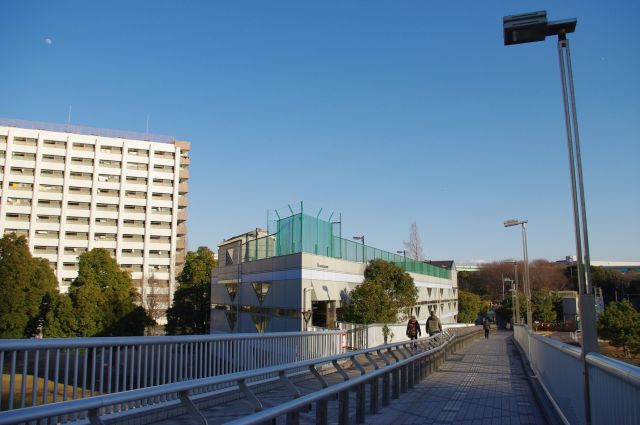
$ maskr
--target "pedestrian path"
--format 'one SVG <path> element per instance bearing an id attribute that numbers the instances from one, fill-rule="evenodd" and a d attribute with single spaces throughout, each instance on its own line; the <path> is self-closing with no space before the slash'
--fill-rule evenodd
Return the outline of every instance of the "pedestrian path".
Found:
<path id="1" fill-rule="evenodd" d="M 376 425 L 408 425 L 412 424 L 457 425 L 481 425 L 485 424 L 534 425 L 546 423 L 527 381 L 519 355 L 509 332 L 492 332 L 489 339 L 481 338 L 468 347 L 464 353 L 456 353 L 436 372 L 430 375 L 413 389 L 374 416 L 367 416 L 366 423 Z"/>

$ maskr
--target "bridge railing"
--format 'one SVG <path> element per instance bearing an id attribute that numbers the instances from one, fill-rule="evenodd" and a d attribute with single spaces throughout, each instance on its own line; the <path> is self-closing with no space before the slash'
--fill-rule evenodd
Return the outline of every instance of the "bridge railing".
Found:
<path id="1" fill-rule="evenodd" d="M 582 366 L 580 358 L 581 352 L 579 348 L 548 337 L 537 335 L 524 326 L 514 326 L 515 339 L 528 357 L 529 362 L 539 381 L 555 405 L 556 409 L 564 421 L 571 424 L 585 424 L 584 393 L 583 389 Z M 597 353 L 589 353 L 586 357 L 588 367 L 591 413 L 592 424 L 640 424 L 640 368 L 616 360 Z"/>
<path id="2" fill-rule="evenodd" d="M 90 338 L 23 340 L 0 340 L 0 369 L 2 373 L 0 384 L 0 410 L 7 410 L 82 398 L 232 373 L 339 354 L 343 352 L 340 330 L 327 332 L 252 334 L 220 334 L 189 336 Z"/>
<path id="3" fill-rule="evenodd" d="M 135 414 L 136 409 L 165 404 L 168 399 L 175 405 L 176 401 L 188 412 L 195 423 L 207 423 L 192 396 L 220 386 L 235 386 L 241 391 L 255 410 L 255 414 L 241 418 L 238 423 L 263 423 L 287 414 L 287 423 L 297 423 L 295 417 L 311 403 L 316 403 L 316 423 L 326 423 L 328 411 L 327 401 L 336 394 L 340 394 L 339 417 L 342 424 L 349 416 L 349 391 L 357 391 L 356 415 L 359 423 L 364 423 L 365 384 L 371 384 L 370 401 L 373 412 L 377 411 L 380 399 L 383 405 L 388 405 L 391 398 L 397 398 L 441 364 L 449 354 L 454 352 L 479 335 L 480 329 L 471 329 L 464 332 L 445 332 L 428 338 L 391 344 L 373 348 L 256 369 L 197 379 L 192 379 L 112 394 L 97 395 L 81 400 L 68 400 L 53 404 L 28 407 L 11 411 L 0 412 L 0 425 L 12 425 L 48 419 L 54 423 L 67 422 L 83 419 L 93 424 L 100 424 L 112 414 L 124 415 Z M 290 391 L 292 400 L 267 409 L 252 388 L 251 382 L 259 381 L 266 376 L 275 376 Z M 300 370 L 307 370 L 320 382 L 322 389 L 301 397 L 300 391 L 289 377 Z M 322 365 L 330 365 L 343 377 L 344 381 L 330 386 L 319 371 Z M 351 379 L 343 367 L 344 361 L 348 361 L 359 370 L 361 376 Z M 371 367 L 367 371 L 361 362 L 363 356 Z M 376 354 L 386 365 L 380 366 L 373 358 Z"/>

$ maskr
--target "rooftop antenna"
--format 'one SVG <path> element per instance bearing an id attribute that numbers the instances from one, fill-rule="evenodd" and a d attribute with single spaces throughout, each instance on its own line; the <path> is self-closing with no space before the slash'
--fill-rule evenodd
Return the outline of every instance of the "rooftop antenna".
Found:
<path id="1" fill-rule="evenodd" d="M 149 124 L 150 118 L 149 114 L 147 114 L 146 121 L 146 134 L 148 137 L 149 133 Z"/>
<path id="2" fill-rule="evenodd" d="M 71 111 L 72 107 L 70 104 L 68 110 L 67 125 L 70 125 L 71 123 Z"/>

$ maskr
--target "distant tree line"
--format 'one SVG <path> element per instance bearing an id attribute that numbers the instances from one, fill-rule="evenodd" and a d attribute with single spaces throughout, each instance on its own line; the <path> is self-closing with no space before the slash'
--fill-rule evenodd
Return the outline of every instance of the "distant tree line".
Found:
<path id="1" fill-rule="evenodd" d="M 598 335 L 614 346 L 623 348 L 625 354 L 640 353 L 640 314 L 637 309 L 640 298 L 640 273 L 636 272 L 623 273 L 613 270 L 591 266 L 592 285 L 602 290 L 603 300 L 606 307 L 598 319 Z M 458 272 L 459 302 L 459 310 L 458 321 L 470 323 L 486 313 L 489 303 L 494 305 L 499 318 L 506 321 L 512 317 L 514 307 L 508 284 L 503 297 L 502 277 L 514 279 L 515 264 L 503 263 L 484 264 L 478 272 Z M 577 272 L 575 266 L 567 266 L 561 263 L 554 263 L 543 260 L 536 260 L 529 265 L 532 294 L 531 304 L 533 320 L 541 323 L 562 322 L 563 318 L 561 298 L 558 291 L 567 290 L 578 291 Z M 519 284 L 518 298 L 520 317 L 526 317 L 526 299 L 522 291 L 523 272 L 523 263 L 517 263 Z"/>

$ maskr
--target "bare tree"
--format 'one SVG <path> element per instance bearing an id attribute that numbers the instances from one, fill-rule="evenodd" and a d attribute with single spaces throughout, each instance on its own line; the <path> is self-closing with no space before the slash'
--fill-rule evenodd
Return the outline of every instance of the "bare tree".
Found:
<path id="1" fill-rule="evenodd" d="M 409 241 L 404 241 L 403 243 L 405 247 L 407 256 L 416 260 L 421 261 L 424 259 L 422 242 L 420 233 L 416 222 L 414 221 L 410 227 L 410 234 Z"/>
<path id="2" fill-rule="evenodd" d="M 147 281 L 147 290 L 145 294 L 145 306 L 148 316 L 157 323 L 162 318 L 165 316 L 168 306 L 166 302 L 164 302 L 165 295 L 160 293 L 159 289 L 160 283 L 153 272 Z M 148 330 L 154 332 L 156 330 Z"/>

